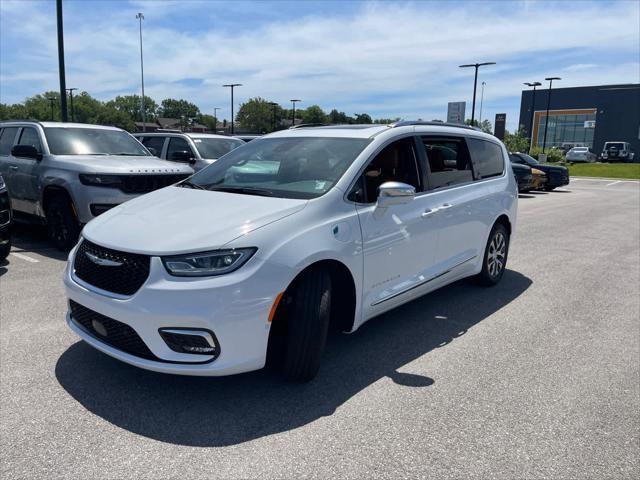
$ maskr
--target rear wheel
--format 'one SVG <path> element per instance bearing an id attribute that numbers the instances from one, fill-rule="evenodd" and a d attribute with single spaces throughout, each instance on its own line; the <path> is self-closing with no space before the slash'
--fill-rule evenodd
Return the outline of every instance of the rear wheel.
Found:
<path id="1" fill-rule="evenodd" d="M 483 285 L 490 286 L 497 284 L 503 276 L 507 261 L 509 244 L 509 234 L 506 227 L 501 223 L 496 223 L 491 232 L 485 250 L 482 270 L 477 277 L 478 281 Z"/>
<path id="2" fill-rule="evenodd" d="M 293 286 L 291 303 L 288 308 L 286 333 L 282 368 L 285 378 L 291 381 L 302 382 L 308 381 L 315 377 L 319 369 L 321 357 L 326 343 L 330 317 L 331 303 L 331 283 L 330 276 L 327 272 L 320 270 L 312 270 L 302 274 Z"/>
<path id="3" fill-rule="evenodd" d="M 68 251 L 74 246 L 78 239 L 80 231 L 80 227 L 73 210 L 69 199 L 61 195 L 53 198 L 47 207 L 46 214 L 49 236 L 51 240 L 57 248 L 63 251 Z"/>

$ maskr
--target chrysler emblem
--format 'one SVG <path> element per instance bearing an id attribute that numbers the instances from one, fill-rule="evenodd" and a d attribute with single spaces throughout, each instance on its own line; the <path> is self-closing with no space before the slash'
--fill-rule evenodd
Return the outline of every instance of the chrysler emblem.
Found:
<path id="1" fill-rule="evenodd" d="M 101 258 L 94 254 L 89 252 L 85 252 L 85 255 L 94 263 L 101 266 L 116 267 L 121 266 L 124 264 L 121 262 L 115 261 L 107 259 Z"/>

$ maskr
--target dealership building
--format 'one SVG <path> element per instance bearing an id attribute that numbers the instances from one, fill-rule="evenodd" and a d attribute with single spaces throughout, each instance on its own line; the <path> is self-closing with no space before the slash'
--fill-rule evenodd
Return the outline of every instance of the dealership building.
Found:
<path id="1" fill-rule="evenodd" d="M 549 99 L 549 89 L 537 89 L 535 93 L 535 106 L 533 102 L 534 94 L 533 90 L 522 91 L 519 124 L 523 126 L 529 138 L 533 129 L 532 146 L 543 146 L 545 127 L 547 128 L 546 145 L 560 147 L 571 144 L 591 147 L 597 155 L 601 152 L 606 141 L 628 142 L 637 159 L 640 159 L 640 83 L 566 88 L 552 88 L 551 93 L 547 126 L 547 106 Z"/>

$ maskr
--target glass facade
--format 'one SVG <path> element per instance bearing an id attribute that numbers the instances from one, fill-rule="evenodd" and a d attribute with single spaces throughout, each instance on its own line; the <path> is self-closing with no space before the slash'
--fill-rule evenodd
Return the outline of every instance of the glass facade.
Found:
<path id="1" fill-rule="evenodd" d="M 547 130 L 547 136 L 546 143 L 547 147 L 559 147 L 567 143 L 576 144 L 593 148 L 594 128 L 585 128 L 585 122 L 590 121 L 595 123 L 596 113 L 564 114 L 557 114 L 552 111 L 549 114 L 549 124 Z M 547 119 L 545 115 L 537 116 L 538 123 L 537 127 L 536 144 L 542 146 L 544 139 L 544 132 Z"/>

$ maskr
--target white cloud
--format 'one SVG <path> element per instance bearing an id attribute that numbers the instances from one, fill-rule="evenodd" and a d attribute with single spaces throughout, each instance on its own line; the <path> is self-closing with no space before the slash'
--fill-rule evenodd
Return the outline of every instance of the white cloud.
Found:
<path id="1" fill-rule="evenodd" d="M 335 107 L 350 113 L 366 111 L 376 116 L 444 118 L 448 101 L 471 100 L 472 71 L 456 68 L 459 63 L 491 60 L 499 64 L 482 70 L 482 80 L 486 81 L 484 117 L 506 110 L 511 129 L 516 121 L 522 82 L 542 79 L 550 74 L 563 76 L 562 86 L 640 81 L 638 17 L 640 7 L 634 2 L 610 4 L 565 2 L 561 3 L 484 4 L 479 2 L 438 4 L 434 2 L 362 4 L 357 14 L 342 16 L 328 14 L 282 19 L 231 35 L 212 24 L 210 28 L 193 30 L 170 22 L 172 9 L 183 8 L 186 2 L 146 2 L 113 9 L 109 15 L 66 24 L 67 82 L 102 98 L 139 91 L 139 51 L 135 11 L 142 6 L 148 19 L 144 23 L 146 92 L 156 98 L 183 97 L 195 102 L 205 111 L 228 106 L 228 91 L 220 85 L 234 80 L 245 85 L 236 90 L 238 102 L 260 95 L 287 105 L 288 98 L 302 98 L 306 105 L 317 103 L 327 109 Z M 0 63 L 0 79 L 10 93 L 3 101 L 16 101 L 46 89 L 54 89 L 57 72 L 55 29 L 49 5 L 30 9 L 28 30 L 10 19 L 25 15 L 24 5 L 2 1 L 2 31 L 8 28 L 12 39 L 20 32 L 24 62 Z M 151 20 L 162 15 L 163 25 Z"/>

